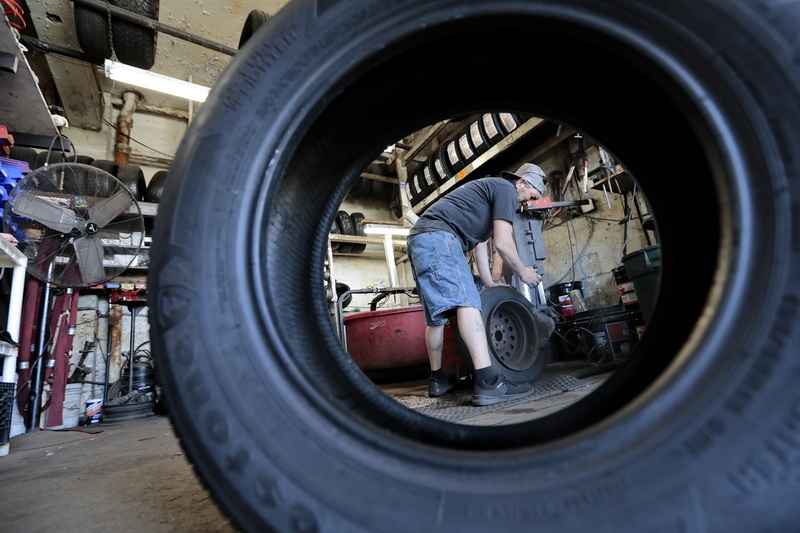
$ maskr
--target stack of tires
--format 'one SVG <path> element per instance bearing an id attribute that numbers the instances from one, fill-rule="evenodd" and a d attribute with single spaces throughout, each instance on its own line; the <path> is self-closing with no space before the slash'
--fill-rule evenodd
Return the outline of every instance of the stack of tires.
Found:
<path id="1" fill-rule="evenodd" d="M 147 187 L 142 169 L 136 165 L 118 165 L 115 161 L 95 159 L 89 156 L 66 153 L 60 150 L 46 150 L 39 152 L 32 148 L 24 147 L 12 147 L 11 155 L 13 159 L 27 162 L 31 170 L 43 167 L 47 164 L 65 163 L 75 163 L 89 165 L 109 173 L 122 182 L 131 192 L 137 201 L 146 201 Z"/>
<path id="2" fill-rule="evenodd" d="M 363 222 L 365 218 L 364 214 L 358 212 L 350 214 L 341 210 L 337 212 L 331 227 L 331 234 L 336 234 L 356 236 L 366 236 Z M 366 248 L 366 243 L 355 243 L 331 241 L 332 250 L 341 253 L 351 253 L 358 254 L 363 252 Z"/>
<path id="3" fill-rule="evenodd" d="M 472 121 L 453 137 L 440 145 L 425 162 L 421 164 L 409 174 L 407 181 L 407 189 L 411 205 L 417 205 L 442 185 L 474 161 L 498 142 L 520 126 L 523 121 L 519 115 L 511 113 L 484 113 Z"/>
<path id="4" fill-rule="evenodd" d="M 38 152 L 34 148 L 13 146 L 10 151 L 10 159 L 27 162 L 31 170 L 43 167 L 46 164 L 53 164 L 65 162 L 89 165 L 109 173 L 122 182 L 131 192 L 137 201 L 142 201 L 155 203 L 159 202 L 167 175 L 167 171 L 159 171 L 154 174 L 149 183 L 146 183 L 142 169 L 136 165 L 119 165 L 115 161 L 98 159 L 83 155 L 76 155 L 58 150 L 46 150 Z"/>

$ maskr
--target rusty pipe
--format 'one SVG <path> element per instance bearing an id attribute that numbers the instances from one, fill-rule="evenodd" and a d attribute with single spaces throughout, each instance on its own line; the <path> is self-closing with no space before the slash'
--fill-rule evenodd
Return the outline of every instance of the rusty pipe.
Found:
<path id="1" fill-rule="evenodd" d="M 115 160 L 118 165 L 128 165 L 131 151 L 130 140 L 130 135 L 133 125 L 133 115 L 136 111 L 140 99 L 140 95 L 133 91 L 126 91 L 123 95 L 123 104 L 117 119 L 117 140 L 115 146 Z"/>

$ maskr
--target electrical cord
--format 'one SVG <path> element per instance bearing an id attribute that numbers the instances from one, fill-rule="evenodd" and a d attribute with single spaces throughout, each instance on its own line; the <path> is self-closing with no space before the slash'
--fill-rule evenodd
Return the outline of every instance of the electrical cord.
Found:
<path id="1" fill-rule="evenodd" d="M 129 140 L 142 146 L 152 151 L 170 158 L 174 158 L 174 154 L 169 154 L 162 152 L 143 143 L 133 138 L 129 135 L 125 133 L 120 131 L 118 127 L 106 119 L 104 117 L 103 121 L 105 124 L 112 128 L 125 137 Z"/>
<path id="2" fill-rule="evenodd" d="M 24 11 L 20 5 L 14 0 L 0 0 L 0 4 L 4 5 L 4 12 L 11 26 L 18 29 L 26 29 L 26 23 L 24 19 Z M 14 19 L 18 20 L 17 23 Z"/>
<path id="3" fill-rule="evenodd" d="M 60 150 L 65 158 L 68 162 L 67 153 L 70 146 L 73 153 L 73 162 L 77 161 L 77 150 L 73 142 L 69 138 L 62 134 L 56 134 L 51 140 L 48 150 L 44 166 L 46 168 L 50 163 L 50 159 L 56 140 L 59 141 Z M 69 146 L 65 148 L 64 141 L 65 139 Z"/>
<path id="4" fill-rule="evenodd" d="M 586 341 L 586 333 L 592 341 L 592 346 L 585 352 L 587 359 L 587 364 L 594 366 L 600 364 L 603 360 L 597 361 L 592 360 L 592 355 L 599 345 L 593 332 L 590 330 L 581 326 L 574 326 L 566 331 L 562 334 L 556 330 L 553 331 L 563 340 L 565 350 L 570 356 L 585 351 L 581 349 L 581 341 Z M 575 340 L 578 342 L 572 342 L 568 337 L 574 333 L 580 336 Z"/>
<path id="5" fill-rule="evenodd" d="M 583 279 L 583 284 L 585 288 L 588 283 L 587 277 L 583 266 L 581 257 L 582 253 L 578 248 L 578 238 L 577 233 L 574 226 L 574 222 L 572 214 L 570 212 L 569 218 L 570 226 L 575 237 L 575 248 L 577 255 L 577 259 Z M 573 280 L 574 278 L 574 262 L 573 264 Z"/>
<path id="6" fill-rule="evenodd" d="M 568 236 L 570 240 L 570 248 L 572 261 L 572 265 L 570 267 L 558 280 L 552 284 L 555 285 L 562 283 L 567 276 L 572 272 L 574 281 L 574 268 L 576 259 L 572 255 L 572 238 L 568 228 L 567 227 Z M 584 217 L 590 220 L 589 234 L 584 244 L 579 253 L 580 258 L 587 250 L 591 242 L 595 232 L 595 225 L 593 220 L 588 217 Z"/>
<path id="7" fill-rule="evenodd" d="M 622 248 L 622 253 L 620 259 L 620 263 L 622 263 L 622 259 L 625 257 L 629 238 L 630 230 L 630 224 L 632 220 L 632 216 L 633 212 L 629 205 L 627 208 L 628 214 L 625 229 L 625 237 Z M 636 193 L 637 184 L 634 182 L 633 195 L 637 194 Z"/>

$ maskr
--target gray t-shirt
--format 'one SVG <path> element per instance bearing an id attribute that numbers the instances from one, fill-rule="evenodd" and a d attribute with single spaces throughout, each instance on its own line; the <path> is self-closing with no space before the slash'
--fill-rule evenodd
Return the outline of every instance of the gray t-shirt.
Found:
<path id="1" fill-rule="evenodd" d="M 471 250 L 478 244 L 487 240 L 493 234 L 493 220 L 500 219 L 513 222 L 516 209 L 519 204 L 516 189 L 513 183 L 503 178 L 489 177 L 469 182 L 457 188 L 438 200 L 424 212 L 411 230 L 410 235 L 436 231 L 446 231 L 454 234 L 460 238 L 464 252 Z"/>

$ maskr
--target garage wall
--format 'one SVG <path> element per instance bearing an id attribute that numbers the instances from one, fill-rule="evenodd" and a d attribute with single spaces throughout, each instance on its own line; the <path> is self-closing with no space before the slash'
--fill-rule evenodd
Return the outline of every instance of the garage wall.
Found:
<path id="1" fill-rule="evenodd" d="M 591 212 L 576 211 L 572 217 L 564 216 L 549 220 L 545 228 L 544 237 L 548 258 L 544 263 L 544 283 L 546 288 L 569 281 L 584 281 L 586 303 L 590 309 L 619 304 L 619 294 L 611 271 L 620 264 L 624 249 L 629 253 L 648 246 L 639 221 L 635 219 L 627 223 L 621 194 L 609 194 L 608 201 L 603 192 L 591 190 L 586 195 L 595 203 Z M 97 296 L 82 297 L 81 306 L 88 318 L 94 308 L 103 310 L 99 319 L 81 319 L 85 324 L 76 337 L 73 349 L 73 363 L 77 363 L 85 338 L 95 337 L 101 340 L 93 361 L 95 372 L 86 379 L 102 383 L 105 372 L 104 353 L 109 355 L 109 375 L 111 384 L 118 378 L 123 361 L 121 353 L 129 350 L 130 336 L 130 312 L 125 306 L 109 305 L 107 299 Z M 141 143 L 131 142 L 132 161 L 141 166 L 147 181 L 157 172 L 164 169 L 164 165 L 150 166 L 136 162 L 137 157 L 143 156 L 169 161 L 177 150 L 188 124 L 186 119 L 139 111 L 133 115 L 132 139 Z M 333 277 L 353 289 L 391 286 L 382 245 L 369 244 L 362 254 L 334 254 Z M 79 153 L 98 159 L 115 159 L 116 132 L 109 124 L 116 125 L 119 109 L 112 104 L 112 95 L 106 92 L 104 114 L 105 121 L 99 132 L 78 128 L 66 128 L 62 131 L 75 143 Z M 347 197 L 339 208 L 349 213 L 362 212 L 368 220 L 396 221 L 385 200 L 355 199 Z M 548 173 L 566 173 L 564 166 L 565 156 L 570 146 L 556 147 L 535 161 Z M 394 257 L 400 260 L 397 266 L 399 286 L 414 286 L 413 278 L 407 261 L 403 261 L 404 250 L 398 250 Z M 135 346 L 146 344 L 149 339 L 146 308 L 137 318 Z M 368 311 L 373 295 L 354 295 L 351 305 L 344 309 L 346 313 Z M 387 299 L 382 304 L 383 308 L 417 305 L 418 301 L 402 295 Z M 102 395 L 102 386 L 87 384 L 83 390 L 82 401 Z M 639 192 L 641 206 L 647 214 L 647 199 Z M 598 162 L 593 158 L 589 167 L 598 168 Z"/>
<path id="2" fill-rule="evenodd" d="M 370 287 L 387 288 L 391 286 L 383 245 L 369 244 L 361 254 L 334 254 L 334 265 L 333 272 L 337 282 L 345 283 L 352 289 L 361 289 Z M 398 221 L 390 211 L 386 201 L 354 199 L 347 197 L 339 208 L 349 213 L 362 212 L 366 219 L 391 222 Z M 346 312 L 368 311 L 370 302 L 374 295 L 354 295 L 351 305 L 346 308 Z M 413 279 L 402 264 L 396 266 L 399 286 L 414 286 Z M 388 308 L 405 306 L 409 304 L 407 298 L 400 296 L 384 301 L 382 305 Z M 404 251 L 396 248 L 395 259 L 404 256 Z M 404 240 L 403 236 L 394 238 L 400 241 Z"/>
<path id="3" fill-rule="evenodd" d="M 583 177 L 582 171 L 575 173 L 563 199 L 567 201 L 585 198 L 592 202 L 592 207 L 574 208 L 572 216 L 568 214 L 571 210 L 564 210 L 560 216 L 546 220 L 543 233 L 547 258 L 543 263 L 543 281 L 546 291 L 558 284 L 579 281 L 583 282 L 585 302 L 590 310 L 619 304 L 620 296 L 612 271 L 619 266 L 624 255 L 657 243 L 654 231 L 646 235 L 633 203 L 631 194 L 627 194 L 627 211 L 622 195 L 589 188 L 585 194 L 582 189 L 575 186 Z M 535 162 L 550 176 L 563 178 L 568 174 L 571 155 L 578 152 L 577 140 L 571 139 L 538 156 Z M 603 171 L 595 141 L 584 139 L 588 161 L 590 179 Z M 646 197 L 637 186 L 636 194 L 644 219 L 651 215 Z M 548 186 L 547 194 L 557 200 L 558 187 L 551 182 Z M 623 161 L 616 162 L 625 165 Z"/>
<path id="4" fill-rule="evenodd" d="M 131 163 L 141 167 L 147 183 L 157 171 L 166 170 L 167 164 L 153 166 L 141 161 L 141 156 L 171 161 L 188 126 L 188 120 L 152 113 L 137 111 L 133 116 L 133 125 L 129 136 L 133 139 L 131 143 Z M 79 154 L 89 156 L 95 159 L 115 160 L 116 131 L 113 126 L 117 126 L 119 108 L 113 104 L 115 95 L 104 93 L 104 101 L 103 124 L 99 131 L 95 131 L 76 127 L 62 128 L 61 133 L 70 138 Z M 146 105 L 146 99 L 141 102 Z"/>

